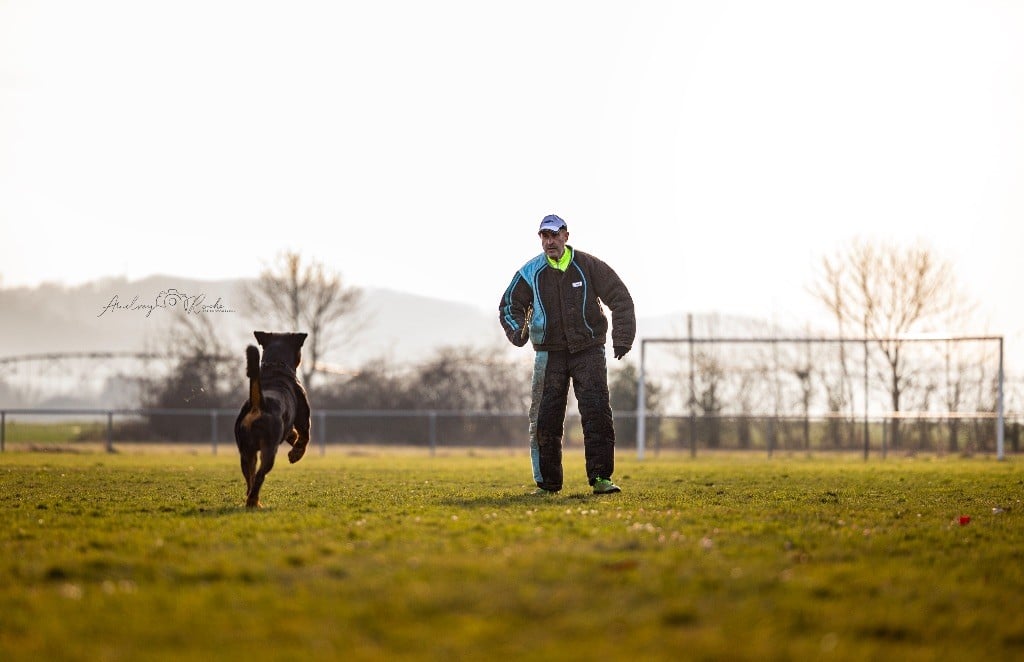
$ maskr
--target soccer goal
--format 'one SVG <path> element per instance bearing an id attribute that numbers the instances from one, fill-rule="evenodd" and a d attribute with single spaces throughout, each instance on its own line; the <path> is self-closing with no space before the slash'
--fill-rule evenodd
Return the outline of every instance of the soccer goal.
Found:
<path id="1" fill-rule="evenodd" d="M 872 451 L 882 454 L 927 452 L 950 453 L 994 452 L 1001 461 L 1005 458 L 1003 336 L 925 335 L 874 338 L 856 337 L 697 337 L 688 336 L 641 339 L 637 393 L 637 456 L 642 460 L 652 440 L 657 448 L 683 448 L 695 455 L 698 449 L 789 451 L 859 451 L 867 458 Z"/>

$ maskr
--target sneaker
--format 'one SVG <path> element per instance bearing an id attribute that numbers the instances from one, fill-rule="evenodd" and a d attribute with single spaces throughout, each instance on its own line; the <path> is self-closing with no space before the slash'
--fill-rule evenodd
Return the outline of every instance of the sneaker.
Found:
<path id="1" fill-rule="evenodd" d="M 530 494 L 535 496 L 554 495 L 558 493 L 555 491 L 549 490 L 539 487 L 538 487 Z"/>
<path id="2" fill-rule="evenodd" d="M 605 494 L 621 492 L 621 489 L 610 480 L 603 478 L 596 478 L 593 484 L 593 494 Z"/>

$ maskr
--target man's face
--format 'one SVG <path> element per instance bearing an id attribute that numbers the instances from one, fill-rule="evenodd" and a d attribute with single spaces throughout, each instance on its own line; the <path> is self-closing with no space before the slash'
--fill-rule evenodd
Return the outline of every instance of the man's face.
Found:
<path id="1" fill-rule="evenodd" d="M 556 260 L 560 259 L 564 252 L 566 243 L 569 236 L 568 231 L 564 228 L 556 232 L 545 230 L 539 232 L 540 237 L 543 250 L 547 257 Z"/>

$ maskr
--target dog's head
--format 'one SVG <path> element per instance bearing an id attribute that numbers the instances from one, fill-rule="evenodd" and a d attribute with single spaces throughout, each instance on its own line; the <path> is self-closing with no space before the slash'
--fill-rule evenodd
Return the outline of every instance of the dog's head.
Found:
<path id="1" fill-rule="evenodd" d="M 307 333 L 274 333 L 259 331 L 255 331 L 254 335 L 257 341 L 264 349 L 263 356 L 263 362 L 280 362 L 297 369 L 301 361 L 301 348 L 307 336 Z"/>

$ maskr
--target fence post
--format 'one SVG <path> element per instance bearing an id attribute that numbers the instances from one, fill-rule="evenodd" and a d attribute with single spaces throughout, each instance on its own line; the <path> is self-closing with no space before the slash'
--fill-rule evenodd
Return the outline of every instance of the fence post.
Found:
<path id="1" fill-rule="evenodd" d="M 646 395 L 644 382 L 645 374 L 645 338 L 640 341 L 640 365 L 637 386 L 637 405 L 636 409 L 637 415 L 636 427 L 637 431 L 637 458 L 641 460 L 644 459 L 646 440 Z"/>
<path id="2" fill-rule="evenodd" d="M 210 409 L 211 429 L 212 454 L 216 457 L 218 450 L 217 428 L 218 418 L 218 413 L 216 409 Z"/>
<path id="3" fill-rule="evenodd" d="M 689 353 L 689 400 L 688 404 L 690 409 L 690 453 L 691 457 L 696 457 L 697 442 L 696 437 L 697 432 L 696 417 L 697 402 L 695 392 L 695 350 L 693 328 L 693 314 L 688 312 L 687 319 L 687 338 Z"/>
<path id="4" fill-rule="evenodd" d="M 6 412 L 0 412 L 0 452 L 5 452 L 5 439 L 6 417 Z"/>
<path id="5" fill-rule="evenodd" d="M 1004 437 L 1005 433 L 1004 400 L 1004 346 L 1003 337 L 1000 336 L 998 344 L 999 352 L 998 375 L 997 396 L 997 416 L 996 427 L 997 459 L 1001 461 L 1005 459 L 1004 445 L 1005 441 Z"/>
<path id="6" fill-rule="evenodd" d="M 106 446 L 106 450 L 109 454 L 114 452 L 113 445 L 113 410 L 107 410 L 107 425 Z"/>
<path id="7" fill-rule="evenodd" d="M 431 410 L 429 416 L 429 435 L 430 455 L 434 456 L 436 451 L 437 435 L 437 410 Z"/>
<path id="8" fill-rule="evenodd" d="M 867 337 L 867 331 L 865 327 L 864 355 L 863 358 L 864 369 L 863 388 L 864 406 L 863 433 L 863 456 L 865 461 L 869 459 L 870 439 L 869 400 L 869 347 Z M 883 444 L 883 459 L 884 457 L 884 442 Z"/>
<path id="9" fill-rule="evenodd" d="M 324 458 L 326 451 L 326 435 L 327 431 L 326 416 L 325 412 L 318 412 L 318 426 L 319 430 L 318 435 L 320 443 L 320 456 Z"/>

